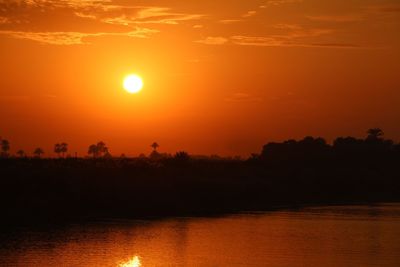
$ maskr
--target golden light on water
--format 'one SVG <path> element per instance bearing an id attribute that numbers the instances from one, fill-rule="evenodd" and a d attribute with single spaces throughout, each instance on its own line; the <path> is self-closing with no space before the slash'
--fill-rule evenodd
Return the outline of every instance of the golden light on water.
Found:
<path id="1" fill-rule="evenodd" d="M 141 265 L 140 258 L 137 256 L 133 257 L 132 259 L 127 262 L 120 264 L 119 267 L 140 267 Z"/>

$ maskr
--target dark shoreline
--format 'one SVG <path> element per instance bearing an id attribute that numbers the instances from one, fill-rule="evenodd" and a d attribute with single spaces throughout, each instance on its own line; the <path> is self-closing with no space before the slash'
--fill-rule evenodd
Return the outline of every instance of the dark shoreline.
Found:
<path id="1" fill-rule="evenodd" d="M 191 160 L 187 162 L 178 162 L 173 160 L 157 161 L 138 159 L 51 159 L 44 160 L 31 159 L 1 159 L 0 170 L 4 175 L 0 182 L 0 202 L 3 218 L 0 225 L 26 225 L 55 224 L 96 220 L 103 218 L 116 219 L 152 219 L 176 217 L 209 217 L 257 211 L 270 211 L 286 209 L 296 209 L 312 206 L 370 204 L 393 202 L 400 202 L 400 181 L 397 164 L 389 162 L 351 166 L 323 159 L 311 164 L 304 162 L 281 163 L 272 165 L 261 161 L 209 160 Z"/>
<path id="2" fill-rule="evenodd" d="M 381 129 L 372 129 L 365 140 L 349 137 L 336 139 L 333 145 L 328 145 L 323 138 L 307 137 L 300 141 L 290 140 L 280 143 L 270 143 L 265 145 L 260 155 L 254 155 L 246 160 L 211 157 L 193 157 L 184 152 L 179 152 L 174 156 L 161 154 L 154 150 L 150 157 L 128 158 L 113 158 L 109 156 L 86 158 L 65 158 L 53 159 L 0 157 L 0 207 L 3 219 L 0 224 L 4 225 L 37 224 L 49 222 L 81 221 L 103 218 L 160 218 L 182 216 L 209 216 L 251 211 L 267 211 L 287 207 L 296 208 L 313 205 L 396 202 L 400 202 L 400 144 L 381 138 L 382 133 Z"/>
<path id="3" fill-rule="evenodd" d="M 259 216 L 270 213 L 286 211 L 300 211 L 305 209 L 316 208 L 339 207 L 354 206 L 377 207 L 383 205 L 400 204 L 400 200 L 395 202 L 365 202 L 331 203 L 322 203 L 308 204 L 293 206 L 276 206 L 265 210 L 253 211 L 252 210 L 220 213 L 200 213 L 158 216 L 158 215 L 137 217 L 115 217 L 81 218 L 71 218 L 60 220 L 31 221 L 27 223 L 18 223 L 10 221 L 6 224 L 0 222 L 0 233 L 13 233 L 17 234 L 22 231 L 42 231 L 46 232 L 50 229 L 61 229 L 75 225 L 79 225 L 83 226 L 87 225 L 108 224 L 120 223 L 124 224 L 129 223 L 144 222 L 148 223 L 180 219 L 184 220 L 189 219 L 213 219 L 224 218 L 232 216 L 239 216 L 244 215 Z"/>

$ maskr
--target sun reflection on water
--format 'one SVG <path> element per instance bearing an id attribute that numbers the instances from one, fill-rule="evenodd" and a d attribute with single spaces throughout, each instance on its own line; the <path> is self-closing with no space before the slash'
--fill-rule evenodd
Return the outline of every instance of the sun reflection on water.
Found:
<path id="1" fill-rule="evenodd" d="M 138 256 L 134 256 L 132 259 L 124 263 L 122 263 L 118 266 L 121 267 L 140 267 L 141 265 L 140 258 Z"/>

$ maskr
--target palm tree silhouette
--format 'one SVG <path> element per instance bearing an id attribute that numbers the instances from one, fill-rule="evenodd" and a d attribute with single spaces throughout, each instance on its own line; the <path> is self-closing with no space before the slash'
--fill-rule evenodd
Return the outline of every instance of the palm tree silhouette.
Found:
<path id="1" fill-rule="evenodd" d="M 156 142 L 155 142 L 150 146 L 152 147 L 155 152 L 159 146 L 160 145 Z"/>
<path id="2" fill-rule="evenodd" d="M 59 157 L 60 157 L 61 149 L 61 144 L 57 143 L 57 145 L 56 143 L 54 147 L 54 151 L 58 156 Z"/>
<path id="3" fill-rule="evenodd" d="M 61 152 L 63 157 L 65 157 L 65 153 L 67 153 L 68 149 L 68 144 L 64 142 L 60 144 L 60 152 Z"/>
<path id="4" fill-rule="evenodd" d="M 368 140 L 377 140 L 384 135 L 384 132 L 379 128 L 372 128 L 367 131 L 368 136 L 367 137 Z"/>
<path id="5" fill-rule="evenodd" d="M 41 155 L 45 153 L 44 152 L 43 149 L 39 148 L 36 148 L 34 151 L 34 156 L 35 154 L 37 158 L 41 158 Z"/>
<path id="6" fill-rule="evenodd" d="M 21 158 L 25 157 L 25 152 L 23 150 L 19 150 L 15 153 Z"/>
<path id="7" fill-rule="evenodd" d="M 2 156 L 7 157 L 8 157 L 8 152 L 10 149 L 10 142 L 8 140 L 4 139 L 3 140 L 2 138 L 1 143 Z"/>

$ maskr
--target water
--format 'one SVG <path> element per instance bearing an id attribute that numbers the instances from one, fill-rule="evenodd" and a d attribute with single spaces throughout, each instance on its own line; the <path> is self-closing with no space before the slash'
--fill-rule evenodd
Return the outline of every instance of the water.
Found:
<path id="1" fill-rule="evenodd" d="M 288 211 L 238 215 L 221 218 L 198 218 L 174 219 L 159 221 L 118 221 L 73 226 L 43 231 L 30 231 L 21 229 L 17 232 L 0 234 L 0 266 L 115 266 L 131 267 L 144 266 L 204 266 L 208 267 L 219 266 L 292 266 L 400 266 L 400 204 L 384 204 L 375 206 L 359 206 L 308 208 L 298 211 Z"/>

